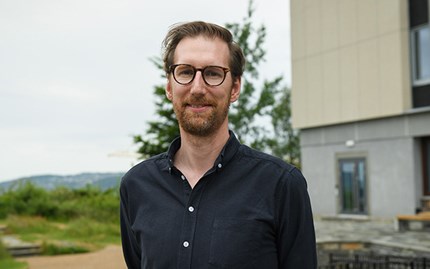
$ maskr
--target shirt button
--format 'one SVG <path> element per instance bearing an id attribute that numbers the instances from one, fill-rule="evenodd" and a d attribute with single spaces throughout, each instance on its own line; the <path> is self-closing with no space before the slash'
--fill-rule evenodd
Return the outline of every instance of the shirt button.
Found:
<path id="1" fill-rule="evenodd" d="M 218 165 L 218 168 L 222 168 L 222 164 L 220 162 Z"/>
<path id="2" fill-rule="evenodd" d="M 183 245 L 185 248 L 189 247 L 189 242 L 188 241 L 185 241 L 184 240 Z"/>
<path id="3" fill-rule="evenodd" d="M 181 179 L 184 180 L 186 179 L 184 175 L 181 175 Z"/>
<path id="4" fill-rule="evenodd" d="M 191 206 L 188 208 L 189 212 L 193 212 L 194 211 L 194 207 L 192 206 Z"/>

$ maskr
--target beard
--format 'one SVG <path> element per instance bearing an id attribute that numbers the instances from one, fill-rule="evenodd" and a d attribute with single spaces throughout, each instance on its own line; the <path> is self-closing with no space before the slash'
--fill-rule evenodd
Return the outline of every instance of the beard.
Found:
<path id="1" fill-rule="evenodd" d="M 230 103 L 228 98 L 219 102 L 214 101 L 206 98 L 202 96 L 191 96 L 182 102 L 173 102 L 173 107 L 180 126 L 184 131 L 192 135 L 201 137 L 205 137 L 209 136 L 217 131 L 221 126 L 225 120 L 228 114 L 229 108 Z M 187 107 L 190 104 L 199 104 L 210 105 L 209 110 L 201 113 L 197 113 L 189 110 Z"/>

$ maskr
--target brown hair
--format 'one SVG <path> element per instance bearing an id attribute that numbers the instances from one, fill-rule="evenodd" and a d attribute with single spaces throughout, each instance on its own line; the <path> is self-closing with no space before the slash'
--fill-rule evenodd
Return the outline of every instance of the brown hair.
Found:
<path id="1" fill-rule="evenodd" d="M 195 22 L 182 23 L 173 25 L 168 32 L 163 42 L 164 51 L 163 56 L 165 74 L 170 74 L 169 66 L 173 64 L 173 60 L 176 47 L 183 38 L 188 37 L 196 37 L 201 35 L 212 38 L 219 38 L 227 43 L 230 53 L 229 67 L 234 78 L 242 76 L 245 63 L 245 58 L 241 49 L 238 44 L 233 41 L 233 37 L 230 31 L 225 28 L 218 25 L 201 21 L 193 21 Z"/>

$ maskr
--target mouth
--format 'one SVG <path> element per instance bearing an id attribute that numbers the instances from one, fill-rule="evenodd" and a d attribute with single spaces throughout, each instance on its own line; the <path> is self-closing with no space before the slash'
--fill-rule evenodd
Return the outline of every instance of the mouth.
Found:
<path id="1" fill-rule="evenodd" d="M 192 108 L 199 108 L 208 106 L 210 105 L 204 104 L 189 104 L 186 106 L 190 106 Z"/>
<path id="2" fill-rule="evenodd" d="M 206 111 L 212 107 L 210 104 L 186 104 L 186 108 L 189 109 L 194 112 L 197 113 L 205 112 Z"/>

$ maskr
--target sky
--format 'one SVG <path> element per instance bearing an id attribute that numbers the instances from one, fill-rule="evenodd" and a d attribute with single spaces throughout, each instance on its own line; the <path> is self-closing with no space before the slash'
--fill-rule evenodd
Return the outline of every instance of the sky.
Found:
<path id="1" fill-rule="evenodd" d="M 137 148 L 133 141 L 133 135 L 144 133 L 148 121 L 156 119 L 153 94 L 153 86 L 165 83 L 160 72 L 148 59 L 161 55 L 161 43 L 170 26 L 179 22 L 201 20 L 224 25 L 228 23 L 241 23 L 247 12 L 248 0 L 235 1 L 229 0 L 207 1 L 188 0 L 176 1 L 158 0 L 154 1 L 138 0 L 0 0 L 0 182 L 34 175 L 55 174 L 66 175 L 87 172 L 124 172 L 139 161 L 135 153 Z M 260 66 L 260 77 L 270 79 L 280 75 L 284 76 L 286 85 L 291 86 L 289 0 L 254 0 L 254 26 L 263 24 L 267 27 L 266 50 L 266 62 Z"/>

